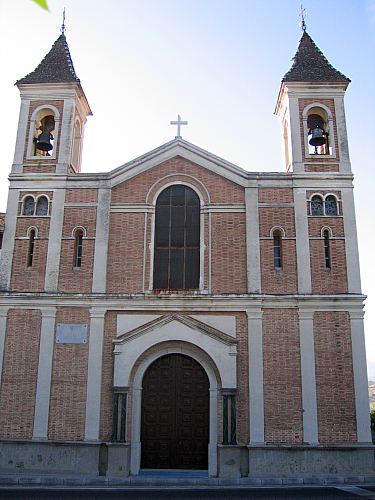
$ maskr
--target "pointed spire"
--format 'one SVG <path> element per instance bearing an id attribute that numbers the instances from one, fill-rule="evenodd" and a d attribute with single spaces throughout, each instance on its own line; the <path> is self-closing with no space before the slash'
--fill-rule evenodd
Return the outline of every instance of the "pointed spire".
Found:
<path id="1" fill-rule="evenodd" d="M 80 81 L 75 72 L 69 49 L 63 30 L 61 34 L 53 45 L 51 49 L 34 71 L 17 81 L 16 84 L 54 83 L 76 82 L 79 83 Z"/>
<path id="2" fill-rule="evenodd" d="M 349 83 L 351 81 L 347 77 L 337 70 L 331 65 L 306 31 L 304 30 L 296 53 L 293 59 L 293 64 L 291 68 L 284 76 L 282 81 L 285 82 L 345 82 Z"/>

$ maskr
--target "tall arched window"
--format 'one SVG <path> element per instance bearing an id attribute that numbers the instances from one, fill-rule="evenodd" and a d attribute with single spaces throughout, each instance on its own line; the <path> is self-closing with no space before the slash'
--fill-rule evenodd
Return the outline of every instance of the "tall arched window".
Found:
<path id="1" fill-rule="evenodd" d="M 46 196 L 40 196 L 37 200 L 35 214 L 37 216 L 44 216 L 48 215 L 48 200 Z"/>
<path id="2" fill-rule="evenodd" d="M 328 195 L 325 199 L 325 215 L 330 216 L 336 216 L 338 215 L 338 211 L 337 202 L 335 196 L 331 195 Z"/>
<path id="3" fill-rule="evenodd" d="M 273 234 L 273 240 L 274 262 L 274 266 L 277 270 L 282 268 L 282 238 L 281 233 L 279 230 L 275 230 Z"/>
<path id="4" fill-rule="evenodd" d="M 24 199 L 23 206 L 22 215 L 31 216 L 33 216 L 34 215 L 35 205 L 34 197 L 32 196 L 28 196 Z"/>
<path id="5" fill-rule="evenodd" d="M 325 265 L 325 266 L 328 270 L 329 269 L 331 268 L 331 264 L 330 245 L 330 237 L 329 232 L 326 228 L 323 232 L 324 244 Z"/>
<path id="6" fill-rule="evenodd" d="M 83 230 L 79 228 L 74 233 L 75 240 L 74 253 L 74 258 L 73 267 L 80 267 L 82 266 L 83 244 Z"/>
<path id="7" fill-rule="evenodd" d="M 33 263 L 34 254 L 35 248 L 35 239 L 36 233 L 35 229 L 31 229 L 29 232 L 29 241 L 28 248 L 27 263 L 27 267 L 32 267 Z"/>
<path id="8" fill-rule="evenodd" d="M 154 289 L 162 289 L 166 290 L 177 289 L 199 289 L 200 237 L 200 201 L 198 196 L 191 188 L 181 185 L 173 185 L 161 192 L 156 203 L 155 226 L 154 267 L 154 274 L 153 285 Z"/>
<path id="9" fill-rule="evenodd" d="M 311 215 L 320 216 L 320 215 L 324 216 L 324 211 L 323 200 L 321 196 L 317 195 L 316 195 L 312 197 L 311 202 Z"/>

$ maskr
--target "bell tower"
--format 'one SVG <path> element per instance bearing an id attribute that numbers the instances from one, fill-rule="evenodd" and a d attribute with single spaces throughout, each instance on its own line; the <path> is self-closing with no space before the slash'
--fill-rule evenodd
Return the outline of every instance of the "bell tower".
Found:
<path id="1" fill-rule="evenodd" d="M 16 82 L 18 88 L 20 92 L 21 102 L 20 115 L 12 173 L 80 173 L 84 126 L 88 116 L 92 114 L 87 100 L 75 71 L 64 32 L 62 32 L 48 53 L 35 70 Z"/>
<path id="2" fill-rule="evenodd" d="M 283 77 L 276 106 L 275 113 L 280 119 L 281 125 L 285 167 L 288 172 L 338 172 L 351 173 L 344 106 L 344 95 L 350 80 L 331 65 L 306 31 L 306 27 L 303 23 L 303 33 L 291 68 Z"/>

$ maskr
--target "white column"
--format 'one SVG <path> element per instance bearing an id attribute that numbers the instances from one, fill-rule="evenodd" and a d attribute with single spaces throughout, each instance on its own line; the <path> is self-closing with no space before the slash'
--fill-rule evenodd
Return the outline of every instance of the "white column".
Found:
<path id="1" fill-rule="evenodd" d="M 5 221 L 5 227 L 3 241 L 3 246 L 1 251 L 0 268 L 0 290 L 9 290 L 11 278 L 12 266 L 15 241 L 18 208 L 19 194 L 19 190 L 10 188 L 8 198 Z"/>
<path id="2" fill-rule="evenodd" d="M 39 353 L 39 358 L 37 382 L 36 390 L 33 439 L 48 439 L 48 428 L 51 382 L 54 340 L 56 307 L 41 308 L 42 316 Z"/>
<path id="3" fill-rule="evenodd" d="M 262 313 L 259 307 L 258 311 L 247 310 L 248 324 L 248 338 L 249 360 L 249 413 L 250 435 L 250 444 L 264 443 L 264 393 L 263 370 L 263 341 L 262 318 Z"/>
<path id="4" fill-rule="evenodd" d="M 7 321 L 8 307 L 1 307 L 0 310 L 0 390 L 1 388 L 2 371 L 3 367 L 4 353 L 6 334 Z"/>
<path id="5" fill-rule="evenodd" d="M 72 138 L 74 126 L 74 108 L 75 104 L 73 99 L 65 99 L 64 102 L 63 114 L 62 118 L 60 122 L 61 126 L 60 139 L 59 153 L 57 161 L 56 173 L 67 173 L 70 163 L 71 152 L 72 144 Z"/>
<path id="6" fill-rule="evenodd" d="M 259 222 L 258 207 L 258 191 L 257 187 L 249 187 L 245 189 L 246 217 L 246 237 L 247 259 L 247 283 L 248 293 L 261 293 L 261 281 L 260 258 Z"/>
<path id="7" fill-rule="evenodd" d="M 28 123 L 29 115 L 30 104 L 30 100 L 22 99 L 20 109 L 19 119 L 17 131 L 17 137 L 16 141 L 14 157 L 12 169 L 12 173 L 22 173 L 23 165 L 24 154 L 26 145 L 26 135 Z"/>
<path id="8" fill-rule="evenodd" d="M 61 243 L 64 213 L 65 189 L 55 189 L 53 198 L 51 214 L 47 257 L 45 279 L 45 292 L 56 292 L 58 288 L 59 269 L 60 265 Z"/>
<path id="9" fill-rule="evenodd" d="M 208 451 L 209 455 L 208 466 L 208 472 L 210 477 L 217 477 L 217 435 L 218 431 L 217 426 L 218 402 L 218 393 L 217 388 L 209 389 L 210 399 L 210 419 L 209 440 Z"/>
<path id="10" fill-rule="evenodd" d="M 302 124 L 300 120 L 299 105 L 297 97 L 292 97 L 288 92 L 289 102 L 290 130 L 291 137 L 292 157 L 292 168 L 294 173 L 304 171 L 304 167 L 302 153 L 302 145 L 301 130 Z"/>
<path id="11" fill-rule="evenodd" d="M 85 441 L 99 441 L 99 435 L 101 398 L 102 372 L 103 342 L 104 332 L 104 323 L 105 309 L 92 309 L 90 312 L 91 319 L 90 324 L 89 349 L 87 384 L 86 407 L 85 430 Z"/>
<path id="12" fill-rule="evenodd" d="M 356 415 L 357 427 L 357 439 L 359 443 L 372 443 L 370 423 L 370 416 L 368 388 L 368 382 L 366 360 L 365 341 L 363 319 L 363 310 L 355 312 L 350 312 L 351 328 L 352 353 L 353 361 L 353 372 L 355 396 Z"/>
<path id="13" fill-rule="evenodd" d="M 345 112 L 344 101 L 344 97 L 335 97 L 334 99 L 336 120 L 338 138 L 338 149 L 340 150 L 335 153 L 340 155 L 340 173 L 351 173 L 351 166 L 350 162 L 348 140 L 347 133 Z"/>
<path id="14" fill-rule="evenodd" d="M 305 311 L 300 307 L 299 314 L 300 348 L 301 368 L 302 399 L 303 413 L 303 428 L 304 442 L 311 444 L 318 444 L 318 427 L 317 406 L 316 385 L 315 362 L 314 332 L 313 327 L 313 319 L 314 311 Z"/>
<path id="15" fill-rule="evenodd" d="M 298 294 L 311 294 L 312 289 L 311 284 L 310 250 L 309 245 L 308 222 L 306 206 L 306 188 L 294 188 L 295 221 L 296 243 L 297 264 L 298 286 Z"/>
<path id="16" fill-rule="evenodd" d="M 106 188 L 100 188 L 98 194 L 95 245 L 94 255 L 93 278 L 92 291 L 98 293 L 104 293 L 106 290 L 106 278 L 107 262 L 108 246 L 109 224 L 111 193 L 110 189 Z"/>
<path id="17" fill-rule="evenodd" d="M 134 387 L 132 391 L 132 423 L 130 451 L 130 471 L 131 475 L 137 475 L 139 472 L 141 460 L 141 444 L 140 440 L 141 426 L 141 410 L 142 388 L 136 388 Z"/>
<path id="18" fill-rule="evenodd" d="M 361 293 L 361 286 L 360 269 L 358 247 L 356 221 L 353 191 L 352 188 L 344 188 L 340 191 L 342 192 L 343 217 L 345 237 L 346 267 L 347 269 L 348 293 Z"/>

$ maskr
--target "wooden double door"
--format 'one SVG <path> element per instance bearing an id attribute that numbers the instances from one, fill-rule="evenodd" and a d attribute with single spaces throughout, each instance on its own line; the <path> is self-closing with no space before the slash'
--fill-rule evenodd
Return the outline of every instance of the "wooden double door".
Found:
<path id="1" fill-rule="evenodd" d="M 144 375 L 142 387 L 141 459 L 141 467 L 156 469 L 208 469 L 209 413 L 209 383 L 207 375 L 202 366 L 193 359 L 185 355 L 177 354 L 169 354 L 161 357 L 151 364 Z"/>

